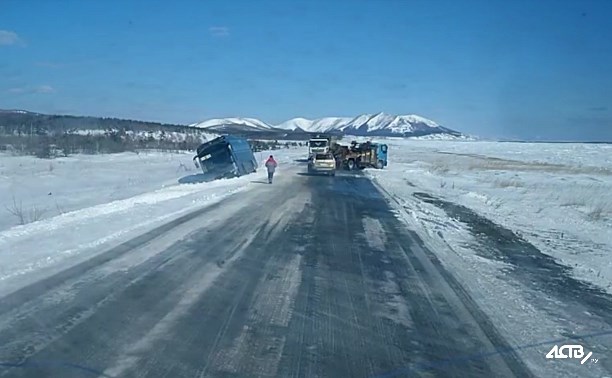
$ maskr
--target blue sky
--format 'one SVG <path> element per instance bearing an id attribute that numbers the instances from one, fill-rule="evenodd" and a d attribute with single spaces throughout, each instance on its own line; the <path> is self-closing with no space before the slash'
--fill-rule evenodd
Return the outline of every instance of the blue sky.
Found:
<path id="1" fill-rule="evenodd" d="M 487 137 L 534 139 L 566 139 L 612 140 L 612 21 L 612 1 L 516 0 L 465 1 L 355 0 L 261 1 L 241 0 L 197 1 L 59 0 L 5 0 L 0 3 L 0 108 L 17 108 L 43 112 L 109 116 L 182 123 L 189 123 L 208 118 L 232 116 L 255 117 L 274 124 L 293 117 L 353 116 L 363 113 L 419 114 L 451 128 Z"/>

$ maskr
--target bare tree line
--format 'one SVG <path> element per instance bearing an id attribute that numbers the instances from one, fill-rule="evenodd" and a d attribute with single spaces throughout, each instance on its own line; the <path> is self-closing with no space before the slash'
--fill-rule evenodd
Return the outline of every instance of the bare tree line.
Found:
<path id="1" fill-rule="evenodd" d="M 166 151 L 193 150 L 201 143 L 202 137 L 194 135 L 186 135 L 182 141 L 162 136 L 157 138 L 151 135 L 143 137 L 136 136 L 116 131 L 112 131 L 102 134 L 88 134 L 84 135 L 64 133 L 65 134 L 20 136 L 14 135 L 0 135 L 0 151 L 10 152 L 21 155 L 31 155 L 41 158 L 50 158 L 60 156 L 68 156 L 74 154 L 100 154 L 153 149 Z"/>

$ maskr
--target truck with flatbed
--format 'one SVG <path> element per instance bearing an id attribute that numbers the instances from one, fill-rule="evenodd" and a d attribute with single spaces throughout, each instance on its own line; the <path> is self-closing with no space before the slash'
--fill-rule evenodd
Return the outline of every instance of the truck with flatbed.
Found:
<path id="1" fill-rule="evenodd" d="M 385 144 L 368 142 L 360 143 L 353 141 L 350 146 L 341 145 L 337 143 L 332 143 L 330 150 L 335 157 L 338 169 L 343 169 L 354 170 L 368 168 L 373 168 L 382 169 L 387 166 L 387 160 L 388 146 Z"/>

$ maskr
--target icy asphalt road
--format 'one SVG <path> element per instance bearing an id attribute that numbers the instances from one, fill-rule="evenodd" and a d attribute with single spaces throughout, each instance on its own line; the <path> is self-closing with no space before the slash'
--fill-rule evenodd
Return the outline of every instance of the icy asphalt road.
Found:
<path id="1" fill-rule="evenodd" d="M 410 231 L 396 219 L 383 197 L 365 177 L 341 174 L 334 178 L 302 175 L 297 169 L 278 177 L 274 184 L 234 195 L 221 202 L 182 217 L 75 266 L 0 299 L 0 377 L 82 377 L 86 376 L 149 377 L 325 376 L 329 377 L 422 376 L 474 377 L 530 376 L 514 353 L 494 354 L 494 350 L 508 347 L 486 317 Z"/>

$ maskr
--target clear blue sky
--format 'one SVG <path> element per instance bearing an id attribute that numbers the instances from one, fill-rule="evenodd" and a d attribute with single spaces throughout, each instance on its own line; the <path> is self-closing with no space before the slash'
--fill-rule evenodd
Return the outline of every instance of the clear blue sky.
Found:
<path id="1" fill-rule="evenodd" d="M 183 123 L 189 123 L 208 118 L 231 116 L 255 117 L 274 124 L 293 117 L 351 116 L 382 111 L 397 114 L 417 113 L 453 129 L 488 137 L 515 137 L 529 139 L 612 139 L 612 1 L 519 0 L 447 1 L 374 0 L 234 1 L 23 0 L 0 1 L 0 108 L 16 108 L 44 112 L 110 116 Z"/>

